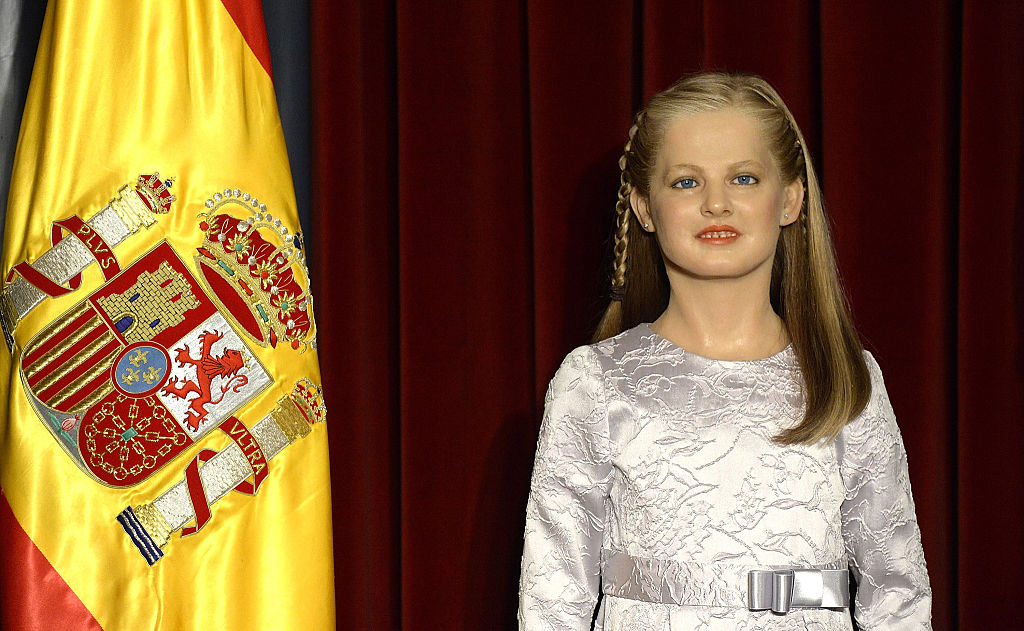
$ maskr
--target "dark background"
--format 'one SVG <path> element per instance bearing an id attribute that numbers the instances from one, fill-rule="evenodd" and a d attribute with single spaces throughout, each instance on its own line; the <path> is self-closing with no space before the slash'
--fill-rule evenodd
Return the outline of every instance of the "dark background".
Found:
<path id="1" fill-rule="evenodd" d="M 545 386 L 566 351 L 587 341 L 605 300 L 618 157 L 633 115 L 647 97 L 685 73 L 708 68 L 761 73 L 782 93 L 808 138 L 824 187 L 845 286 L 864 342 L 880 362 L 905 441 L 932 584 L 936 630 L 1013 628 L 1019 615 L 1019 570 L 1024 564 L 1019 525 L 1024 522 L 1024 339 L 1024 256 L 1017 245 L 1024 236 L 1024 2 L 991 0 L 882 2 L 705 0 L 397 2 L 264 0 L 275 78 L 302 219 L 311 234 L 323 380 L 330 409 L 338 627 L 348 630 L 513 629 L 525 503 Z M 19 28 L 31 36 L 34 8 Z"/>

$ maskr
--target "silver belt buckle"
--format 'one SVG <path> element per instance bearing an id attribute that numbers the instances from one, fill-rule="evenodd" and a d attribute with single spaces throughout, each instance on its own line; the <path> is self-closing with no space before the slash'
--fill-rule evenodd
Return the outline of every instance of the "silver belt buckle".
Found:
<path id="1" fill-rule="evenodd" d="M 748 588 L 747 601 L 748 609 L 753 611 L 768 610 L 778 614 L 786 614 L 793 608 L 849 608 L 849 573 L 847 569 L 778 569 L 776 570 L 751 570 L 748 574 Z"/>

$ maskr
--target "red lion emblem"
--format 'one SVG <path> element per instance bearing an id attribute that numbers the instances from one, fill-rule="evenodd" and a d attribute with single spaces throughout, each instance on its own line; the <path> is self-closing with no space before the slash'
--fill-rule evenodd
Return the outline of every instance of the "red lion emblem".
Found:
<path id="1" fill-rule="evenodd" d="M 204 331 L 199 337 L 203 350 L 198 358 L 191 357 L 188 345 L 176 349 L 176 360 L 179 366 L 183 367 L 187 364 L 195 365 L 198 383 L 187 378 L 180 381 L 173 379 L 169 380 L 162 390 L 164 394 L 171 395 L 183 400 L 194 394 L 199 395 L 191 401 L 186 421 L 189 428 L 194 431 L 198 431 L 200 424 L 208 418 L 207 404 L 218 404 L 228 391 L 239 392 L 241 388 L 248 384 L 248 376 L 235 374 L 244 366 L 244 359 L 240 351 L 226 348 L 218 358 L 211 354 L 212 345 L 224 335 L 215 331 Z M 220 395 L 215 401 L 212 397 L 212 384 L 216 377 L 227 378 L 227 383 L 220 387 Z"/>

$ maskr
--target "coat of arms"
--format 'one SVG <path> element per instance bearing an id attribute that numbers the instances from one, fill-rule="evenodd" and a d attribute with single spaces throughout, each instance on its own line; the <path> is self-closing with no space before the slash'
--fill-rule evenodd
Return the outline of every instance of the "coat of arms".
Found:
<path id="1" fill-rule="evenodd" d="M 238 189 L 225 189 L 206 200 L 198 218 L 204 237 L 194 256 L 196 276 L 165 239 L 123 270 L 112 248 L 168 212 L 176 198 L 167 190 L 171 183 L 154 174 L 140 176 L 134 188 L 126 185 L 109 204 L 87 221 L 74 216 L 53 223 L 53 247 L 32 264 L 26 261 L 13 266 L 0 297 L 0 318 L 8 345 L 14 348 L 13 330 L 31 310 L 47 299 L 68 294 L 80 288 L 82 271 L 95 262 L 103 272 L 104 284 L 33 336 L 21 351 L 20 370 L 28 402 L 65 451 L 89 477 L 109 487 L 130 487 L 141 483 L 216 429 L 231 438 L 231 444 L 219 451 L 199 449 L 184 468 L 182 480 L 148 500 L 127 507 L 115 517 L 149 564 L 159 561 L 172 533 L 195 534 L 212 518 L 211 505 L 232 491 L 254 496 L 269 474 L 269 461 L 326 417 L 320 387 L 305 377 L 278 390 L 288 392 L 260 419 L 244 413 L 275 381 L 247 344 L 300 354 L 315 346 L 315 328 L 301 236 L 293 233 L 257 199 Z"/>
<path id="2" fill-rule="evenodd" d="M 273 381 L 168 244 L 163 242 L 36 335 L 26 346 L 20 367 L 30 402 L 70 456 L 93 478 L 110 486 L 130 486 L 143 481 L 264 390 Z"/>

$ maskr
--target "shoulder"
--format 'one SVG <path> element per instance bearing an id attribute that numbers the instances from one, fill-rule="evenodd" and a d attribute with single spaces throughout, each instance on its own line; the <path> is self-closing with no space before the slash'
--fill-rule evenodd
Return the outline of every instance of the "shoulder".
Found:
<path id="1" fill-rule="evenodd" d="M 562 362 L 551 381 L 547 397 L 583 385 L 604 389 L 605 385 L 618 380 L 627 371 L 632 372 L 640 365 L 651 360 L 657 345 L 657 336 L 644 325 L 639 325 L 610 338 L 591 344 L 580 346 L 572 350 Z"/>
<path id="2" fill-rule="evenodd" d="M 600 381 L 600 371 L 593 345 L 585 345 L 573 349 L 564 359 L 551 380 L 547 395 L 548 401 L 559 393 L 574 389 L 581 380 L 596 382 Z"/>
<path id="3" fill-rule="evenodd" d="M 559 372 L 565 369 L 579 369 L 587 365 L 600 372 L 615 372 L 624 364 L 639 358 L 650 357 L 658 345 L 658 337 L 645 325 L 641 324 L 610 338 L 573 349 L 562 362 Z"/>
<path id="4" fill-rule="evenodd" d="M 880 364 L 870 352 L 865 350 L 864 357 L 870 377 L 871 388 L 868 400 L 863 410 L 845 426 L 841 433 L 841 438 L 847 447 L 858 448 L 872 447 L 872 450 L 890 451 L 903 442 L 886 388 Z"/>
<path id="5" fill-rule="evenodd" d="M 881 366 L 873 355 L 865 349 L 863 353 L 870 378 L 871 389 L 868 401 L 860 416 L 875 417 L 879 416 L 890 417 L 895 427 L 895 421 L 894 416 L 884 381 Z"/>
<path id="6" fill-rule="evenodd" d="M 884 396 L 886 393 L 881 367 L 877 360 L 870 351 L 864 349 L 863 355 L 869 374 L 871 381 L 872 397 L 880 394 Z"/>
<path id="7" fill-rule="evenodd" d="M 658 356 L 665 351 L 663 340 L 649 328 L 648 324 L 640 324 L 615 336 L 590 345 L 604 373 L 620 373 L 624 371 L 634 371 L 642 366 L 658 360 Z"/>

